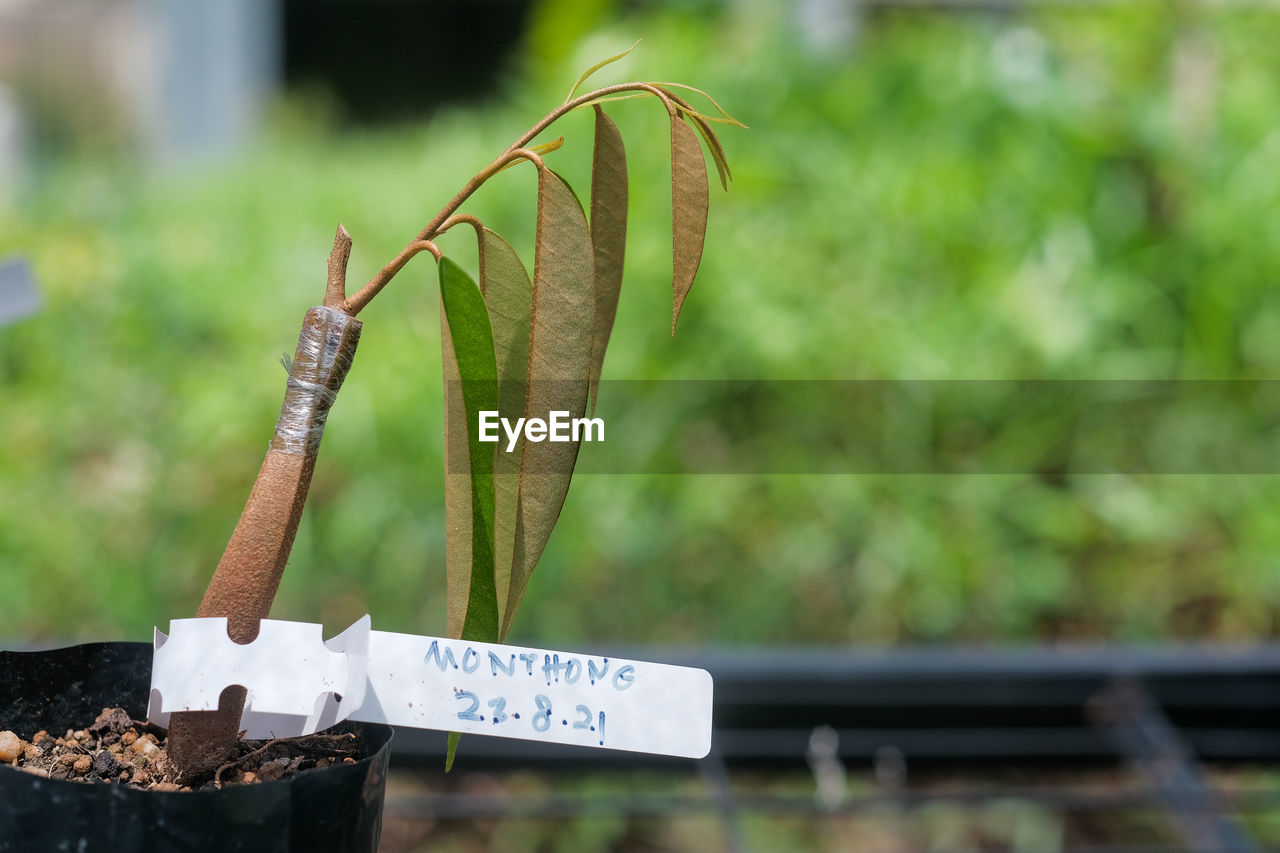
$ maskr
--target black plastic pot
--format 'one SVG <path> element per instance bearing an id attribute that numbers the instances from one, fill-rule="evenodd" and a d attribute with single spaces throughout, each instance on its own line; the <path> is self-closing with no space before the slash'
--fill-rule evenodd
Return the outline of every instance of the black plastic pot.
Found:
<path id="1" fill-rule="evenodd" d="M 363 758 L 354 764 L 309 771 L 279 781 L 207 791 L 151 792 L 116 785 L 48 780 L 0 765 L 0 851 L 54 851 L 131 853 L 137 851 L 297 851 L 301 853 L 377 851 L 392 729 L 384 725 L 344 724 L 361 738 Z M 96 643 L 42 652 L 0 652 L 0 730 L 11 730 L 27 740 L 42 728 L 57 736 L 69 728 L 86 728 L 104 707 L 121 706 L 136 719 L 144 718 L 149 690 L 151 645 L 143 643 Z"/>

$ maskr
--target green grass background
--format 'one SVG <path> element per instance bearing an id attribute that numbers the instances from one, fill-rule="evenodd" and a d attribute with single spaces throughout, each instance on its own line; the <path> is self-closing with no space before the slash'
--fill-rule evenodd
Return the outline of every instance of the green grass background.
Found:
<path id="1" fill-rule="evenodd" d="M 722 133 L 735 177 L 727 194 L 713 186 L 707 253 L 675 338 L 669 338 L 670 240 L 665 114 L 651 101 L 610 108 L 628 143 L 632 189 L 627 273 L 605 379 L 1069 379 L 1274 378 L 1280 365 L 1280 35 L 1280 14 L 1268 8 L 1105 4 L 998 15 L 868 12 L 853 43 L 827 50 L 807 43 L 782 4 L 681 5 L 575 21 L 557 3 L 543 5 L 523 51 L 492 100 L 443 110 L 418 124 L 355 129 L 319 98 L 294 97 L 279 103 L 260 139 L 233 162 L 150 171 L 127 157 L 84 150 L 49 162 L 0 216 L 0 253 L 30 258 L 47 301 L 40 315 L 0 330 L 0 636 L 19 639 L 146 638 L 152 626 L 193 613 L 255 476 L 279 408 L 285 378 L 277 357 L 293 348 L 304 309 L 321 299 L 332 228 L 341 220 L 355 237 L 351 281 L 364 282 L 478 169 L 560 99 L 579 70 L 643 37 L 641 48 L 599 78 L 682 80 L 709 90 L 752 129 Z M 1280 481 L 1276 476 L 593 476 L 577 478 L 511 638 L 570 647 L 590 642 L 766 644 L 1269 638 L 1278 633 Z M 330 421 L 310 500 L 273 615 L 343 627 L 366 611 L 384 631 L 443 632 L 444 600 L 439 341 L 434 269 L 421 257 L 367 310 L 360 353 Z M 467 207 L 531 257 L 533 182 L 528 169 L 514 169 Z M 552 160 L 584 197 L 589 185 L 590 113 L 558 125 L 567 142 Z M 475 251 L 462 233 L 445 238 L 445 251 L 473 267 Z"/>

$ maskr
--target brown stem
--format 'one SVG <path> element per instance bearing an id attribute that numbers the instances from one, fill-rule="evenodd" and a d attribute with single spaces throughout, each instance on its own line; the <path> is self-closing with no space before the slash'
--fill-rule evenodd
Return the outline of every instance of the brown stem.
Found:
<path id="1" fill-rule="evenodd" d="M 353 296 L 343 303 L 344 310 L 355 316 L 385 286 L 416 251 L 405 254 L 416 245 L 424 243 L 431 245 L 428 239 L 438 234 L 444 221 L 486 181 L 512 161 L 523 158 L 528 160 L 540 169 L 546 168 L 538 153 L 522 148 L 510 149 L 470 180 L 454 198 L 399 256 L 387 265 Z M 439 258 L 438 249 L 434 254 Z"/>
<path id="2" fill-rule="evenodd" d="M 390 262 L 367 284 L 356 294 L 343 302 L 341 307 L 344 312 L 354 316 L 406 265 L 408 261 L 422 251 L 429 251 L 439 261 L 442 255 L 438 247 L 429 240 L 419 240 L 411 243 L 394 259 Z"/>
<path id="3" fill-rule="evenodd" d="M 336 231 L 333 246 L 328 262 L 328 272 L 323 306 L 331 308 L 340 309 L 346 298 L 345 287 L 346 273 L 353 240 L 343 225 L 339 224 Z"/>
<path id="4" fill-rule="evenodd" d="M 469 214 L 456 214 L 445 221 L 438 231 L 438 234 L 442 234 L 451 229 L 454 225 L 461 224 L 465 224 L 469 225 L 476 231 L 477 235 L 481 235 L 484 227 L 479 219 Z"/>
<path id="5" fill-rule="evenodd" d="M 551 124 L 568 113 L 604 97 L 627 91 L 646 92 L 657 96 L 672 117 L 677 116 L 677 109 L 666 92 L 650 84 L 638 82 L 629 82 L 601 88 L 564 102 L 532 127 L 487 167 L 475 175 L 431 221 L 410 244 L 429 240 L 439 234 L 450 217 L 482 185 L 515 159 L 523 158 L 531 161 L 540 169 L 545 167 L 538 154 L 524 147 Z M 353 296 L 342 303 L 343 309 L 354 316 L 390 281 L 403 265 L 394 261 L 386 266 Z"/>
<path id="6" fill-rule="evenodd" d="M 260 620 L 267 617 L 296 534 L 330 407 L 348 372 L 359 338 L 362 322 L 332 307 L 314 307 L 307 312 L 292 364 L 276 432 L 250 496 L 198 610 L 197 617 L 227 617 L 229 638 L 239 643 L 252 642 L 257 636 Z M 182 778 L 193 779 L 219 765 L 234 745 L 246 695 L 243 686 L 232 686 L 223 692 L 217 712 L 181 712 L 172 716 L 168 751 Z"/>

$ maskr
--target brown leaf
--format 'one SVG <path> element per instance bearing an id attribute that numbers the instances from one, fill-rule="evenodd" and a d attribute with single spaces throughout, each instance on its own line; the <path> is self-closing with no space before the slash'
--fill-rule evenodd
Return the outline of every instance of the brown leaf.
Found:
<path id="1" fill-rule="evenodd" d="M 489 309 L 496 354 L 500 416 L 513 423 L 524 414 L 529 366 L 529 335 L 532 304 L 532 284 L 520 258 L 507 241 L 487 228 L 480 233 L 480 287 Z M 506 609 L 510 585 L 517 516 L 520 470 L 524 447 L 523 438 L 518 440 L 513 451 L 507 452 L 505 434 L 500 434 L 499 448 L 494 461 L 495 508 L 494 535 L 495 582 L 500 620 Z"/>
<path id="2" fill-rule="evenodd" d="M 671 119 L 673 238 L 673 311 L 672 334 L 674 334 L 680 311 L 691 287 L 700 263 L 705 236 L 709 201 L 709 190 L 704 156 L 696 135 L 677 110 Z"/>
<path id="3" fill-rule="evenodd" d="M 460 375 L 446 313 L 441 299 L 440 312 L 443 372 L 445 513 L 446 549 L 447 636 L 461 638 L 469 597 L 471 580 L 473 527 L 471 482 L 466 414 Z"/>
<path id="4" fill-rule="evenodd" d="M 622 281 L 625 249 L 628 197 L 628 184 L 624 144 L 617 127 L 600 107 L 596 106 L 595 146 L 593 156 L 590 229 L 594 252 L 594 316 L 591 347 L 590 396 L 590 410 L 594 413 L 597 390 L 602 373 L 602 366 L 615 318 Z"/>
<path id="5" fill-rule="evenodd" d="M 733 179 L 722 144 L 708 122 L 697 116 L 689 116 L 690 121 L 694 124 L 702 136 L 710 151 L 723 189 L 727 190 L 727 183 Z"/>
<path id="6" fill-rule="evenodd" d="M 594 258 L 590 234 L 582 207 L 567 184 L 552 171 L 544 169 L 539 172 L 537 225 L 529 348 L 529 379 L 523 416 L 547 420 L 553 411 L 567 412 L 569 418 L 582 418 L 586 407 L 594 309 Z M 515 541 L 508 598 L 501 634 L 505 636 L 515 616 L 529 578 L 546 545 L 567 494 L 580 442 L 526 442 L 522 456 Z"/>
<path id="7" fill-rule="evenodd" d="M 691 104 L 686 100 L 666 89 L 662 91 L 675 103 L 683 109 L 685 116 L 696 128 L 707 145 L 717 169 L 718 175 L 723 189 L 727 190 L 727 183 L 732 179 L 732 175 L 723 146 L 706 118 L 694 112 Z"/>

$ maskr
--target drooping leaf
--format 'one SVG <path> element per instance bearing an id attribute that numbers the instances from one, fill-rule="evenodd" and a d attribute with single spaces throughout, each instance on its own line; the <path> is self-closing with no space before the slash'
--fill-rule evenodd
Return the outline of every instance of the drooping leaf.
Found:
<path id="1" fill-rule="evenodd" d="M 472 491 L 465 408 L 460 376 L 448 322 L 441 299 L 440 315 L 443 374 L 444 462 L 446 548 L 447 636 L 456 638 L 461 636 L 469 598 L 472 555 Z"/>
<path id="2" fill-rule="evenodd" d="M 712 155 L 723 189 L 728 191 L 728 182 L 732 181 L 733 174 L 728 167 L 728 159 L 724 154 L 724 147 L 706 117 L 694 112 L 688 101 L 663 87 L 663 93 L 685 112 L 685 117 L 698 130 Z M 732 123 L 739 127 L 747 127 L 734 119 Z M 663 86 L 672 86 L 676 83 L 663 83 Z"/>
<path id="3" fill-rule="evenodd" d="M 672 334 L 674 334 L 680 312 L 700 265 L 706 229 L 709 201 L 709 190 L 704 156 L 696 135 L 677 111 L 671 117 L 672 190 L 673 226 L 673 311 Z"/>
<path id="4" fill-rule="evenodd" d="M 629 54 L 641 43 L 642 39 L 638 39 L 634 44 L 625 51 L 601 61 L 592 66 L 581 74 L 574 84 L 565 100 L 565 103 L 572 100 L 579 87 L 591 76 L 596 72 L 602 68 L 625 57 Z"/>
<path id="5" fill-rule="evenodd" d="M 538 200 L 532 308 L 530 328 L 528 385 L 523 416 L 548 420 L 553 412 L 565 412 L 568 419 L 583 418 L 586 406 L 594 308 L 594 260 L 590 234 L 583 208 L 567 184 L 555 173 L 545 169 L 539 172 Z M 510 628 L 530 576 L 545 547 L 567 494 L 580 442 L 525 442 L 521 468 L 515 543 L 508 600 L 502 627 L 503 637 Z"/>
<path id="6" fill-rule="evenodd" d="M 484 300 L 474 280 L 446 257 L 439 262 L 446 421 L 445 431 L 447 548 L 448 625 L 451 635 L 470 640 L 493 642 L 498 638 L 500 623 L 495 591 L 493 554 L 494 500 L 493 470 L 495 445 L 479 441 L 479 412 L 498 410 L 495 351 L 491 326 Z"/>
<path id="7" fill-rule="evenodd" d="M 700 117 L 690 116 L 689 118 L 705 140 L 713 158 L 723 189 L 727 190 L 727 182 L 733 179 L 722 144 L 708 123 Z"/>
<path id="8" fill-rule="evenodd" d="M 662 89 L 664 93 L 683 110 L 686 117 L 698 131 L 705 141 L 715 163 L 722 188 L 726 190 L 728 181 L 732 180 L 732 175 L 723 146 L 708 121 L 706 117 L 694 112 L 688 102 L 666 89 Z M 738 126 L 746 127 L 735 121 L 731 122 Z"/>
<path id="9" fill-rule="evenodd" d="M 496 597 L 494 563 L 494 526 L 495 498 L 493 474 L 495 446 L 479 441 L 479 411 L 497 411 L 498 401 L 493 334 L 485 302 L 475 282 L 451 260 L 443 257 L 439 264 L 445 404 L 445 448 L 447 608 L 450 636 L 485 642 L 498 641 L 501 621 Z M 450 732 L 445 771 L 451 770 L 461 735 Z"/>
<path id="10" fill-rule="evenodd" d="M 501 417 L 514 424 L 524 413 L 529 363 L 529 328 L 532 305 L 532 284 L 523 264 L 514 249 L 499 235 L 486 228 L 480 232 L 479 261 L 481 291 L 488 306 L 493 331 L 498 383 L 498 408 Z M 505 433 L 500 433 L 499 447 L 494 458 L 495 513 L 494 518 L 494 558 L 496 594 L 500 619 L 504 616 L 509 594 L 515 536 L 521 462 L 524 448 L 523 437 L 518 438 L 512 451 L 507 452 L 508 440 Z"/>
<path id="11" fill-rule="evenodd" d="M 594 314 L 591 349 L 589 408 L 593 413 L 605 354 L 615 318 L 622 281 L 627 219 L 628 187 L 625 152 L 622 138 L 615 124 L 597 105 L 592 173 L 590 230 L 594 253 Z"/>

